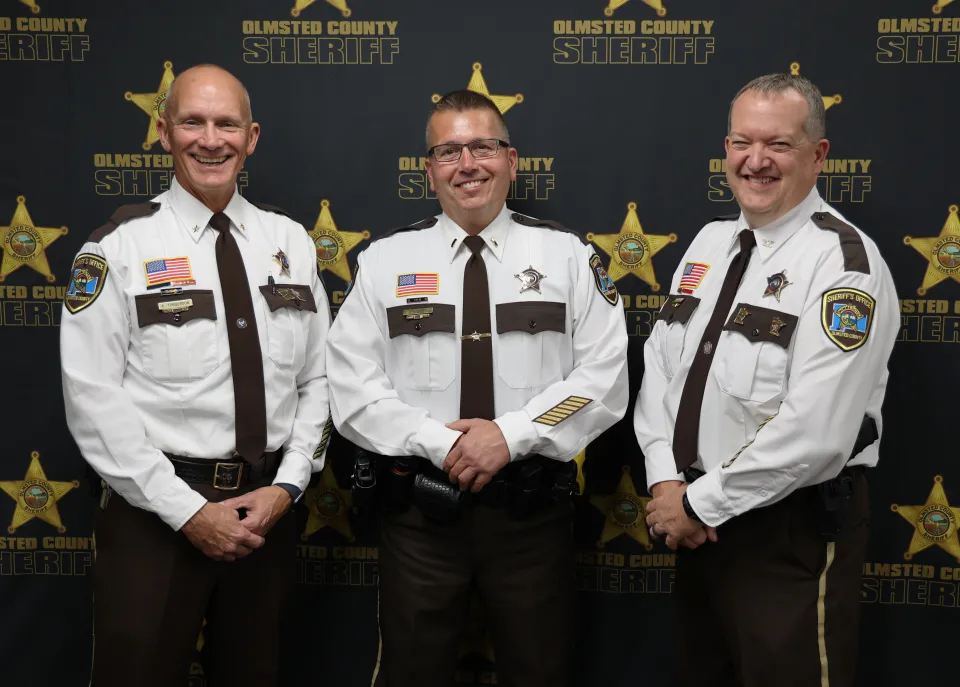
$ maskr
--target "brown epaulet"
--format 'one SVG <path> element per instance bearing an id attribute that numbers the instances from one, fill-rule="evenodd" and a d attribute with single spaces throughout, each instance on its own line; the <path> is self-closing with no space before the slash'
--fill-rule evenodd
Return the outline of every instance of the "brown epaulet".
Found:
<path id="1" fill-rule="evenodd" d="M 810 218 L 820 229 L 833 231 L 838 234 L 844 261 L 844 270 L 850 272 L 859 272 L 865 274 L 870 274 L 870 266 L 866 250 L 859 232 L 853 227 L 829 212 L 816 212 Z"/>
<path id="2" fill-rule="evenodd" d="M 369 245 L 379 240 L 387 238 L 402 232 L 418 230 L 430 228 L 436 225 L 438 221 L 436 217 L 429 217 L 413 224 L 397 227 L 389 230 L 383 234 L 372 238 L 368 244 Z"/>
<path id="3" fill-rule="evenodd" d="M 95 230 L 88 240 L 90 242 L 97 243 L 112 232 L 120 225 L 131 220 L 150 216 L 157 212 L 161 206 L 158 202 L 146 202 L 137 204 L 129 204 L 121 206 L 115 211 L 107 222 L 99 228 Z"/>
<path id="4" fill-rule="evenodd" d="M 716 216 L 711 219 L 710 222 L 734 221 L 739 220 L 740 214 L 739 212 L 725 215 Z"/>
<path id="5" fill-rule="evenodd" d="M 585 245 L 589 245 L 585 238 L 577 232 L 557 222 L 549 220 L 544 220 L 527 216 L 514 212 L 511 216 L 512 220 L 524 226 L 547 228 L 571 234 L 575 236 Z"/>
<path id="6" fill-rule="evenodd" d="M 285 210 L 280 207 L 256 201 L 250 201 L 254 206 L 264 211 L 282 215 L 292 219 L 294 218 Z"/>

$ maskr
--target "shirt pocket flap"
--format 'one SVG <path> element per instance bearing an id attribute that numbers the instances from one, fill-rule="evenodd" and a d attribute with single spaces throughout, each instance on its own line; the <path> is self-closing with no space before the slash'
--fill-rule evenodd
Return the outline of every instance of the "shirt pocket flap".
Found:
<path id="1" fill-rule="evenodd" d="M 404 334 L 420 337 L 431 332 L 455 333 L 455 306 L 451 304 L 439 304 L 427 305 L 418 306 L 395 306 L 386 308 L 389 333 L 391 339 Z"/>
<path id="2" fill-rule="evenodd" d="M 300 310 L 305 309 L 317 313 L 317 306 L 312 292 L 309 286 L 296 284 L 270 284 L 259 286 L 260 290 L 272 313 L 284 307 Z"/>
<path id="3" fill-rule="evenodd" d="M 192 320 L 201 319 L 216 320 L 217 316 L 214 296 L 212 290 L 186 290 L 175 294 L 143 294 L 135 296 L 135 301 L 138 321 L 140 328 L 155 324 L 165 324 L 179 327 Z"/>
<path id="4" fill-rule="evenodd" d="M 739 333 L 751 341 L 768 342 L 776 344 L 784 348 L 788 347 L 798 322 L 798 317 L 784 312 L 743 303 L 738 303 L 724 327 L 724 330 Z"/>
<path id="5" fill-rule="evenodd" d="M 700 299 L 692 296 L 676 295 L 668 296 L 659 313 L 658 318 L 667 325 L 677 322 L 681 324 L 685 324 L 696 309 L 700 303 Z"/>
<path id="6" fill-rule="evenodd" d="M 565 324 L 566 304 L 562 302 L 544 302 L 528 301 L 496 304 L 497 334 L 517 331 L 535 334 L 545 331 L 551 331 L 565 333 Z"/>

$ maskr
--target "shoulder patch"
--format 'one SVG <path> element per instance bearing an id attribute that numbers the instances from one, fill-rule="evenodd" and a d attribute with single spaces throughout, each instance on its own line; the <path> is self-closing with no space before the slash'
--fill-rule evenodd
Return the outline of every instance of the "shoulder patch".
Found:
<path id="1" fill-rule="evenodd" d="M 844 270 L 850 272 L 859 272 L 865 274 L 870 274 L 869 260 L 860 234 L 850 225 L 844 222 L 829 212 L 816 212 L 811 217 L 812 221 L 821 229 L 834 231 L 839 235 L 841 249 L 844 259 Z"/>
<path id="2" fill-rule="evenodd" d="M 122 205 L 113 213 L 108 221 L 94 232 L 87 241 L 97 243 L 112 232 L 120 225 L 131 220 L 150 216 L 156 213 L 160 207 L 160 203 L 152 202 Z"/>
<path id="3" fill-rule="evenodd" d="M 64 305 L 70 313 L 76 313 L 90 305 L 95 301 L 101 292 L 106 280 L 108 272 L 108 265 L 103 257 L 88 253 L 81 253 L 76 258 L 71 271 L 71 276 L 64 300 Z"/>
<path id="4" fill-rule="evenodd" d="M 597 254 L 593 253 L 589 260 L 589 265 L 596 283 L 597 288 L 606 300 L 612 305 L 616 305 L 618 301 L 619 295 L 615 284 L 606 271 L 602 264 L 601 260 Z"/>
<path id="5" fill-rule="evenodd" d="M 524 226 L 547 228 L 571 234 L 577 237 L 583 245 L 589 245 L 588 241 L 579 233 L 557 222 L 549 220 L 544 220 L 530 217 L 514 212 L 511 216 L 512 220 Z"/>
<path id="6" fill-rule="evenodd" d="M 264 211 L 282 215 L 291 219 L 293 219 L 289 213 L 280 207 L 256 201 L 250 201 L 252 205 Z"/>
<path id="7" fill-rule="evenodd" d="M 709 222 L 728 221 L 736 221 L 740 218 L 740 213 L 733 213 L 729 214 L 723 215 L 713 217 Z"/>
<path id="8" fill-rule="evenodd" d="M 379 236 L 370 239 L 368 246 L 376 241 L 390 237 L 399 233 L 430 228 L 436 225 L 439 220 L 435 217 L 429 217 L 413 224 L 397 227 L 390 230 Z"/>
<path id="9" fill-rule="evenodd" d="M 870 332 L 875 306 L 875 299 L 865 292 L 850 288 L 839 288 L 826 291 L 822 297 L 822 310 L 821 323 L 826 336 L 843 351 L 848 352 L 859 348 L 866 342 Z"/>

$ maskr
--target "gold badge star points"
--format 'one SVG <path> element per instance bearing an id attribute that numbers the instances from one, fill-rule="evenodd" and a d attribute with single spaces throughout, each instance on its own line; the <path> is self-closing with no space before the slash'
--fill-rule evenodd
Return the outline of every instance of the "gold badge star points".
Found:
<path id="1" fill-rule="evenodd" d="M 474 92 L 479 93 L 489 98 L 497 107 L 502 115 L 504 114 L 515 105 L 524 102 L 524 97 L 522 93 L 518 93 L 512 96 L 498 95 L 492 95 L 489 91 L 488 87 L 482 73 L 482 64 L 478 62 L 472 65 L 473 73 L 466 89 Z M 433 94 L 432 98 L 432 102 L 437 103 L 443 97 L 439 94 Z"/>
<path id="2" fill-rule="evenodd" d="M 67 227 L 52 228 L 35 226 L 25 204 L 26 199 L 22 195 L 17 197 L 17 206 L 9 226 L 0 226 L 0 240 L 2 244 L 3 259 L 0 268 L 0 284 L 4 281 L 8 275 L 25 265 L 45 276 L 47 281 L 51 283 L 55 281 L 55 276 L 51 273 L 49 264 L 45 251 L 55 240 L 68 233 Z"/>
<path id="3" fill-rule="evenodd" d="M 126 100 L 131 101 L 150 117 L 146 139 L 141 147 L 146 151 L 150 150 L 159 139 L 157 128 L 157 122 L 163 114 L 166 102 L 167 92 L 175 76 L 172 70 L 173 64 L 169 61 L 165 61 L 163 74 L 157 92 L 138 94 L 127 91 L 124 96 Z"/>
<path id="4" fill-rule="evenodd" d="M 917 290 L 918 295 L 923 296 L 933 287 L 945 280 L 951 278 L 960 283 L 960 218 L 958 218 L 958 204 L 953 204 L 948 207 L 949 214 L 938 237 L 916 238 L 906 235 L 903 240 L 904 244 L 911 246 L 926 259 L 928 263 L 922 284 Z"/>
<path id="5" fill-rule="evenodd" d="M 951 4 L 955 0 L 937 0 L 932 8 L 932 12 L 937 15 L 941 14 L 943 10 L 947 5 Z"/>
<path id="6" fill-rule="evenodd" d="M 325 0 L 326 3 L 339 10 L 344 18 L 348 18 L 352 15 L 352 11 L 347 5 L 347 0 Z M 291 16 L 295 18 L 300 16 L 303 10 L 315 3 L 318 0 L 295 0 L 295 5 L 290 11 Z"/>
<path id="7" fill-rule="evenodd" d="M 351 282 L 350 268 L 347 258 L 347 253 L 362 241 L 370 238 L 370 231 L 354 232 L 339 231 L 330 210 L 330 202 L 324 198 L 321 202 L 321 210 L 314 227 L 309 233 L 315 244 L 317 252 L 317 262 L 319 271 L 328 270 L 345 282 Z"/>
<path id="8" fill-rule="evenodd" d="M 648 551 L 653 549 L 646 524 L 646 506 L 653 498 L 638 496 L 630 472 L 629 466 L 622 466 L 623 473 L 615 493 L 610 495 L 596 495 L 591 497 L 591 503 L 606 516 L 606 520 L 597 547 L 602 548 L 610 541 L 622 535 L 626 535 L 638 542 Z"/>
<path id="9" fill-rule="evenodd" d="M 667 245 L 677 241 L 677 235 L 673 233 L 666 235 L 646 235 L 636 213 L 637 203 L 629 202 L 626 216 L 619 233 L 600 235 L 589 232 L 586 236 L 587 240 L 593 242 L 612 258 L 607 273 L 614 282 L 628 274 L 633 274 L 650 286 L 652 291 L 657 292 L 661 288 L 656 279 L 652 258 Z"/>
<path id="10" fill-rule="evenodd" d="M 839 93 L 831 96 L 822 96 L 823 103 L 825 109 L 829 109 L 834 105 L 840 104 L 842 101 L 842 97 Z M 800 62 L 792 62 L 790 66 L 790 71 L 791 75 L 800 76 Z"/>
<path id="11" fill-rule="evenodd" d="M 304 495 L 308 508 L 309 514 L 305 529 L 301 536 L 304 541 L 317 532 L 326 527 L 330 527 L 340 533 L 350 542 L 356 541 L 349 522 L 349 511 L 353 507 L 352 494 L 349 489 L 340 489 L 332 469 L 328 464 L 324 469 L 321 475 L 320 483 L 315 487 L 308 489 Z"/>
<path id="12" fill-rule="evenodd" d="M 667 14 L 667 10 L 662 0 L 642 0 L 642 2 L 653 9 L 655 9 L 658 16 L 664 16 Z M 630 1 L 628 0 L 608 0 L 608 5 L 604 9 L 604 14 L 609 17 L 613 15 L 615 11 Z"/>
<path id="13" fill-rule="evenodd" d="M 56 502 L 79 485 L 79 481 L 75 480 L 70 482 L 52 481 L 47 479 L 39 459 L 40 453 L 34 450 L 31 454 L 31 461 L 24 480 L 0 481 L 0 489 L 16 502 L 16 507 L 10 524 L 7 529 L 8 533 L 13 534 L 20 527 L 34 518 L 40 519 L 56 528 L 59 533 L 64 533 L 66 529 L 62 523 Z"/>
<path id="14" fill-rule="evenodd" d="M 942 485 L 942 476 L 935 475 L 934 485 L 924 505 L 915 506 L 892 504 L 891 511 L 898 513 L 916 528 L 908 549 L 904 556 L 904 560 L 910 560 L 918 553 L 932 546 L 937 546 L 946 551 L 960 562 L 960 541 L 957 534 L 960 517 L 960 509 L 950 506 Z"/>
<path id="15" fill-rule="evenodd" d="M 30 8 L 30 9 L 33 14 L 39 14 L 41 10 L 40 5 L 36 4 L 35 0 L 18 0 L 23 4 Z M 947 0 L 948 2 L 953 0 Z"/>

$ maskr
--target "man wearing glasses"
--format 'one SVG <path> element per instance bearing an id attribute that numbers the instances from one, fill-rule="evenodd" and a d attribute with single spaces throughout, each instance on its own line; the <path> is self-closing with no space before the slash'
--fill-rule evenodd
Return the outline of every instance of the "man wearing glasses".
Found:
<path id="1" fill-rule="evenodd" d="M 571 459 L 625 414 L 628 398 L 626 327 L 618 295 L 593 249 L 576 234 L 556 224 L 513 213 L 504 205 L 517 167 L 517 155 L 500 112 L 488 98 L 466 90 L 445 95 L 434 107 L 427 124 L 428 174 L 443 213 L 375 240 L 358 258 L 358 272 L 329 335 L 327 354 L 333 419 L 342 436 L 376 455 L 378 496 L 387 508 L 382 530 L 379 614 L 382 646 L 375 684 L 392 687 L 453 685 L 459 634 L 465 623 L 471 587 L 475 586 L 483 603 L 501 682 L 522 687 L 568 685 L 572 650 L 572 569 L 570 493 L 577 469 Z"/>

